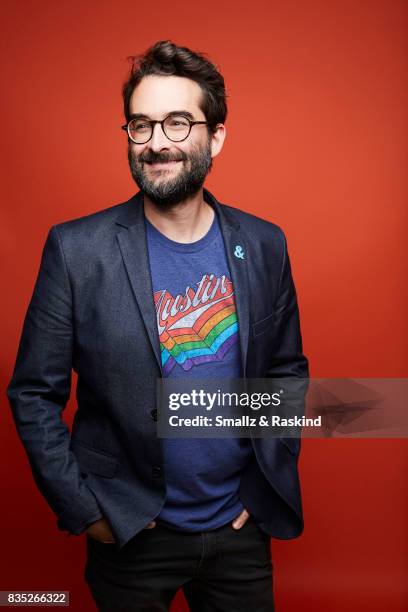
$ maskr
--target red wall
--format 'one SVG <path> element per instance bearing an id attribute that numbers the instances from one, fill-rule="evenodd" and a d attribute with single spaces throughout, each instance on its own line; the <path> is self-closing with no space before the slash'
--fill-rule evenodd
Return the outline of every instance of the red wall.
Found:
<path id="1" fill-rule="evenodd" d="M 314 377 L 407 377 L 407 292 L 406 239 L 408 89 L 407 85 L 408 5 L 402 0 L 310 0 L 190 3 L 157 1 L 150 4 L 121 0 L 77 1 L 3 0 L 1 34 L 1 144 L 2 200 L 0 234 L 3 292 L 1 377 L 4 389 L 11 375 L 23 318 L 33 287 L 46 234 L 52 224 L 99 210 L 128 198 L 136 190 L 128 171 L 120 92 L 128 68 L 125 57 L 140 52 L 162 37 L 208 53 L 225 75 L 229 97 L 226 143 L 207 184 L 220 200 L 280 224 L 287 234 L 301 312 L 305 350 Z M 341 612 L 345 610 L 401 612 L 408 606 L 407 457 L 406 440 L 304 440 L 300 464 L 306 527 L 303 537 L 289 542 L 272 541 L 277 611 Z M 0 589 L 70 589 L 72 611 L 87 611 L 94 608 L 83 578 L 84 538 L 68 538 L 56 529 L 54 517 L 36 490 L 3 393 L 1 416 L 2 445 L 6 452 L 0 465 L 3 489 L 1 510 L 2 542 Z M 186 610 L 180 597 L 173 610 Z M 67 412 L 70 420 L 75 406 L 72 399 Z"/>

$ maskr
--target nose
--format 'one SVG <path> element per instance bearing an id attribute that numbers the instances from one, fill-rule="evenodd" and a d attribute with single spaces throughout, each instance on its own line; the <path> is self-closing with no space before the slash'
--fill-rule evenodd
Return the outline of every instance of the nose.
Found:
<path id="1" fill-rule="evenodd" d="M 171 143 L 167 138 L 164 133 L 162 127 L 159 123 L 155 123 L 153 127 L 153 131 L 152 136 L 150 140 L 147 144 L 152 150 L 156 152 L 160 151 L 164 149 L 168 149 Z"/>

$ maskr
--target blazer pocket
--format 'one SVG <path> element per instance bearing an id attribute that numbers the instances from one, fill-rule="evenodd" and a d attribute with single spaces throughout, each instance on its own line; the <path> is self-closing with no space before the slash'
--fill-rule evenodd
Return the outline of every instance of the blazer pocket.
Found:
<path id="1" fill-rule="evenodd" d="M 71 445 L 71 449 L 75 456 L 81 469 L 86 472 L 90 472 L 97 475 L 109 478 L 113 477 L 118 467 L 119 461 L 117 458 L 104 452 L 75 441 Z"/>
<path id="2" fill-rule="evenodd" d="M 271 325 L 272 325 L 275 318 L 275 313 L 272 313 L 266 317 L 252 324 L 253 337 L 259 336 L 269 329 Z"/>

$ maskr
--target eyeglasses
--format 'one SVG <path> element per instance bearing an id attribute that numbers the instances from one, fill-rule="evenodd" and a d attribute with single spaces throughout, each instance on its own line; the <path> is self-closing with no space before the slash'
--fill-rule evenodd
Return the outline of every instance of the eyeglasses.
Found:
<path id="1" fill-rule="evenodd" d="M 152 137 L 155 124 L 160 124 L 165 136 L 170 140 L 174 142 L 180 142 L 186 139 L 189 135 L 193 126 L 199 124 L 207 124 L 207 121 L 193 121 L 182 115 L 170 115 L 161 121 L 155 120 L 148 120 L 144 118 L 132 119 L 125 125 L 120 127 L 127 132 L 129 137 L 135 144 L 146 144 Z"/>

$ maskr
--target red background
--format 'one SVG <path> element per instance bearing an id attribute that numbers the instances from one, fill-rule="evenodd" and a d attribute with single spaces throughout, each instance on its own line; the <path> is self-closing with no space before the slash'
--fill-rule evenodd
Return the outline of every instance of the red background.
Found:
<path id="1" fill-rule="evenodd" d="M 125 58 L 164 38 L 208 53 L 224 74 L 229 95 L 226 144 L 206 184 L 220 200 L 280 224 L 286 232 L 300 304 L 305 351 L 314 377 L 407 377 L 407 296 L 406 239 L 408 89 L 407 85 L 408 5 L 403 0 L 253 1 L 246 3 L 215 1 L 195 3 L 157 1 L 149 4 L 121 0 L 77 1 L 3 0 L 1 35 L 2 92 L 1 97 L 2 200 L 0 233 L 3 294 L 1 373 L 4 389 L 11 376 L 22 323 L 33 287 L 46 234 L 51 225 L 113 205 L 128 198 L 136 190 L 128 170 L 120 91 L 129 69 Z M 407 455 L 406 440 L 304 440 L 300 463 L 306 529 L 301 539 L 272 542 L 277 610 L 282 612 L 347 610 L 401 612 L 408 606 Z M 84 540 L 57 531 L 53 514 L 37 492 L 3 392 L 1 418 L 3 454 L 0 477 L 3 486 L 1 512 L 2 565 L 0 589 L 70 589 L 72 611 L 95 609 L 83 578 Z M 71 420 L 74 409 L 74 389 L 66 417 Z M 173 610 L 187 610 L 179 596 Z"/>

